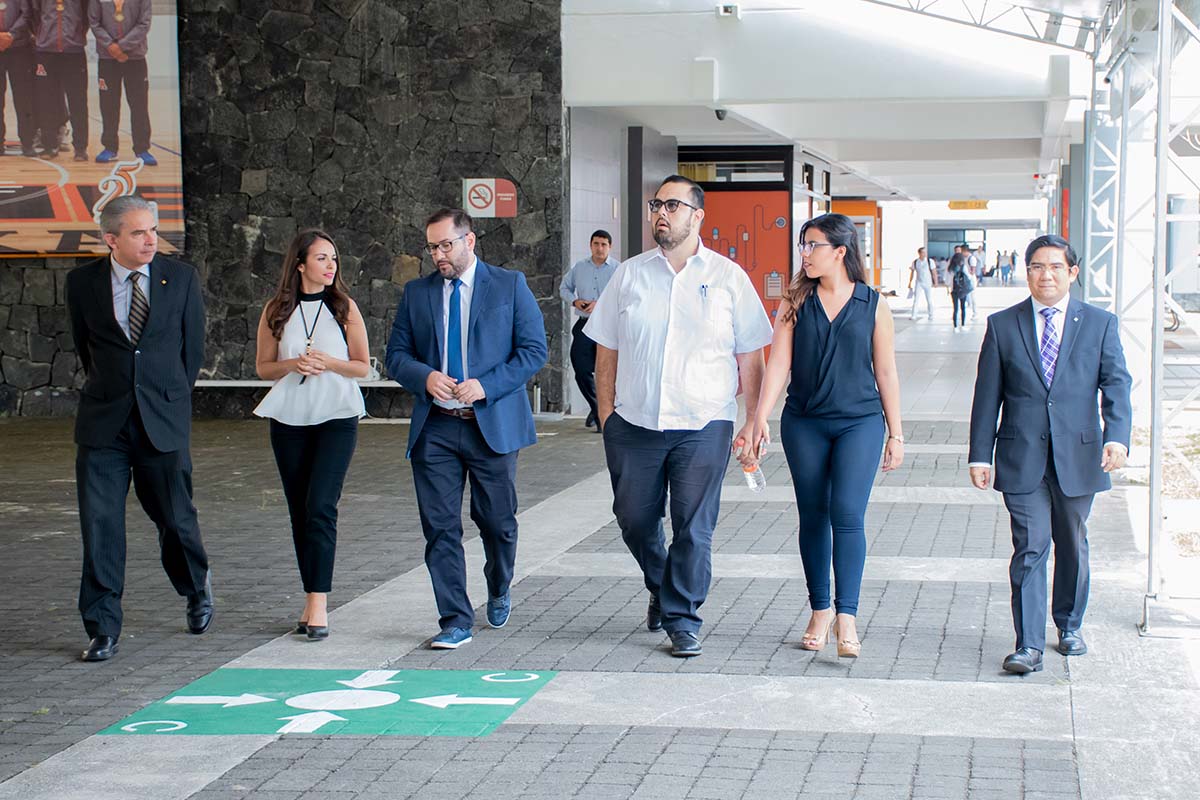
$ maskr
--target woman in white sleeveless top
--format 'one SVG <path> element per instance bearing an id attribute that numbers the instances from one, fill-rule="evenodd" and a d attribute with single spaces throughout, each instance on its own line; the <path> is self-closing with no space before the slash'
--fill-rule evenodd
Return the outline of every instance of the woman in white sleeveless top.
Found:
<path id="1" fill-rule="evenodd" d="M 293 539 L 306 602 L 295 632 L 315 641 L 328 637 L 327 595 L 331 588 L 336 540 L 337 505 L 356 442 L 358 421 L 365 413 L 363 396 L 355 380 L 369 373 L 369 349 L 364 321 L 339 274 L 337 249 L 329 235 L 315 229 L 298 233 L 287 250 L 276 295 L 266 304 L 258 327 L 256 368 L 259 377 L 276 382 L 253 413 L 270 419 L 270 437 L 290 515 Z"/>

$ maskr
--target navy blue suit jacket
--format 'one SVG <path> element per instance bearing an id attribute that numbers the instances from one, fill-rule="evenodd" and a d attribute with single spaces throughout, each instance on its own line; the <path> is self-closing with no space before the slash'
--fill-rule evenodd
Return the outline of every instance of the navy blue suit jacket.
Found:
<path id="1" fill-rule="evenodd" d="M 88 447 L 103 447 L 111 444 L 125 423 L 136 401 L 149 440 L 158 451 L 170 452 L 186 448 L 190 439 L 192 389 L 204 360 L 205 315 L 199 277 L 195 267 L 157 254 L 150 264 L 149 316 L 137 346 L 132 345 L 114 316 L 110 258 L 106 256 L 70 271 L 67 277 L 66 296 L 76 353 L 86 374 L 76 418 L 75 442 Z"/>
<path id="2" fill-rule="evenodd" d="M 478 259 L 468 317 L 467 376 L 478 380 L 487 396 L 474 404 L 478 424 L 488 446 L 498 454 L 508 453 L 536 443 L 536 433 L 525 384 L 544 366 L 548 355 L 543 315 L 522 273 L 489 265 Z M 415 396 L 408 446 L 408 454 L 420 435 L 433 403 L 426 389 L 426 379 L 431 372 L 440 371 L 444 346 L 443 311 L 443 278 L 437 272 L 405 284 L 388 343 L 385 361 L 390 375 Z"/>
<path id="3" fill-rule="evenodd" d="M 994 449 L 994 488 L 1005 493 L 1022 494 L 1036 490 L 1047 469 L 1047 446 L 1051 445 L 1059 485 L 1065 496 L 1076 497 L 1111 489 L 1111 477 L 1100 468 L 1104 442 L 1115 442 L 1129 447 L 1131 428 L 1131 379 L 1125 365 L 1117 318 L 1111 313 L 1072 298 L 1066 309 L 1067 320 L 1051 386 L 1047 387 L 1042 372 L 1032 302 L 1028 299 L 990 316 L 979 359 L 971 417 L 969 463 L 991 463 Z"/>

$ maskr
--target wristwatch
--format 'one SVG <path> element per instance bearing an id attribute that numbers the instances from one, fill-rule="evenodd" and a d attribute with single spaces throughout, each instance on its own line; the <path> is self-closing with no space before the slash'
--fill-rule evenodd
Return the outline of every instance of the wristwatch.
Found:
<path id="1" fill-rule="evenodd" d="M 904 443 L 904 439 L 902 436 L 892 435 L 889 434 L 888 439 L 894 439 L 902 444 Z"/>

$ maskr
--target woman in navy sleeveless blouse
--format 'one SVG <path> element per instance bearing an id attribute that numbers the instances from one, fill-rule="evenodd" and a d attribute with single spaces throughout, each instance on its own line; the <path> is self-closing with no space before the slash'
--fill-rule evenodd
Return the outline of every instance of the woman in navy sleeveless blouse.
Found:
<path id="1" fill-rule="evenodd" d="M 833 629 L 839 656 L 856 657 L 861 649 L 855 621 L 866 551 L 864 517 L 882 447 L 884 472 L 900 466 L 903 456 L 899 385 L 894 354 L 894 326 L 890 309 L 865 282 L 856 228 L 846 216 L 828 213 L 806 222 L 799 233 L 802 268 L 786 292 L 779 310 L 756 418 L 743 432 L 753 454 L 769 437 L 767 417 L 787 382 L 787 396 L 781 420 L 781 438 L 793 481 L 799 514 L 799 545 L 813 612 L 800 645 L 805 650 L 821 650 Z M 837 588 L 831 609 L 830 564 Z"/>

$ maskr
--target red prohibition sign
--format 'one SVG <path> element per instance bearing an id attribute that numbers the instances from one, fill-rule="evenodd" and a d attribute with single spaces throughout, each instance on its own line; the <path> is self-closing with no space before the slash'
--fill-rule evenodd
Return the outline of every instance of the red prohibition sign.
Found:
<path id="1" fill-rule="evenodd" d="M 493 202 L 492 190 L 485 184 L 476 184 L 469 189 L 468 194 L 468 201 L 473 208 L 480 209 L 485 209 Z"/>

